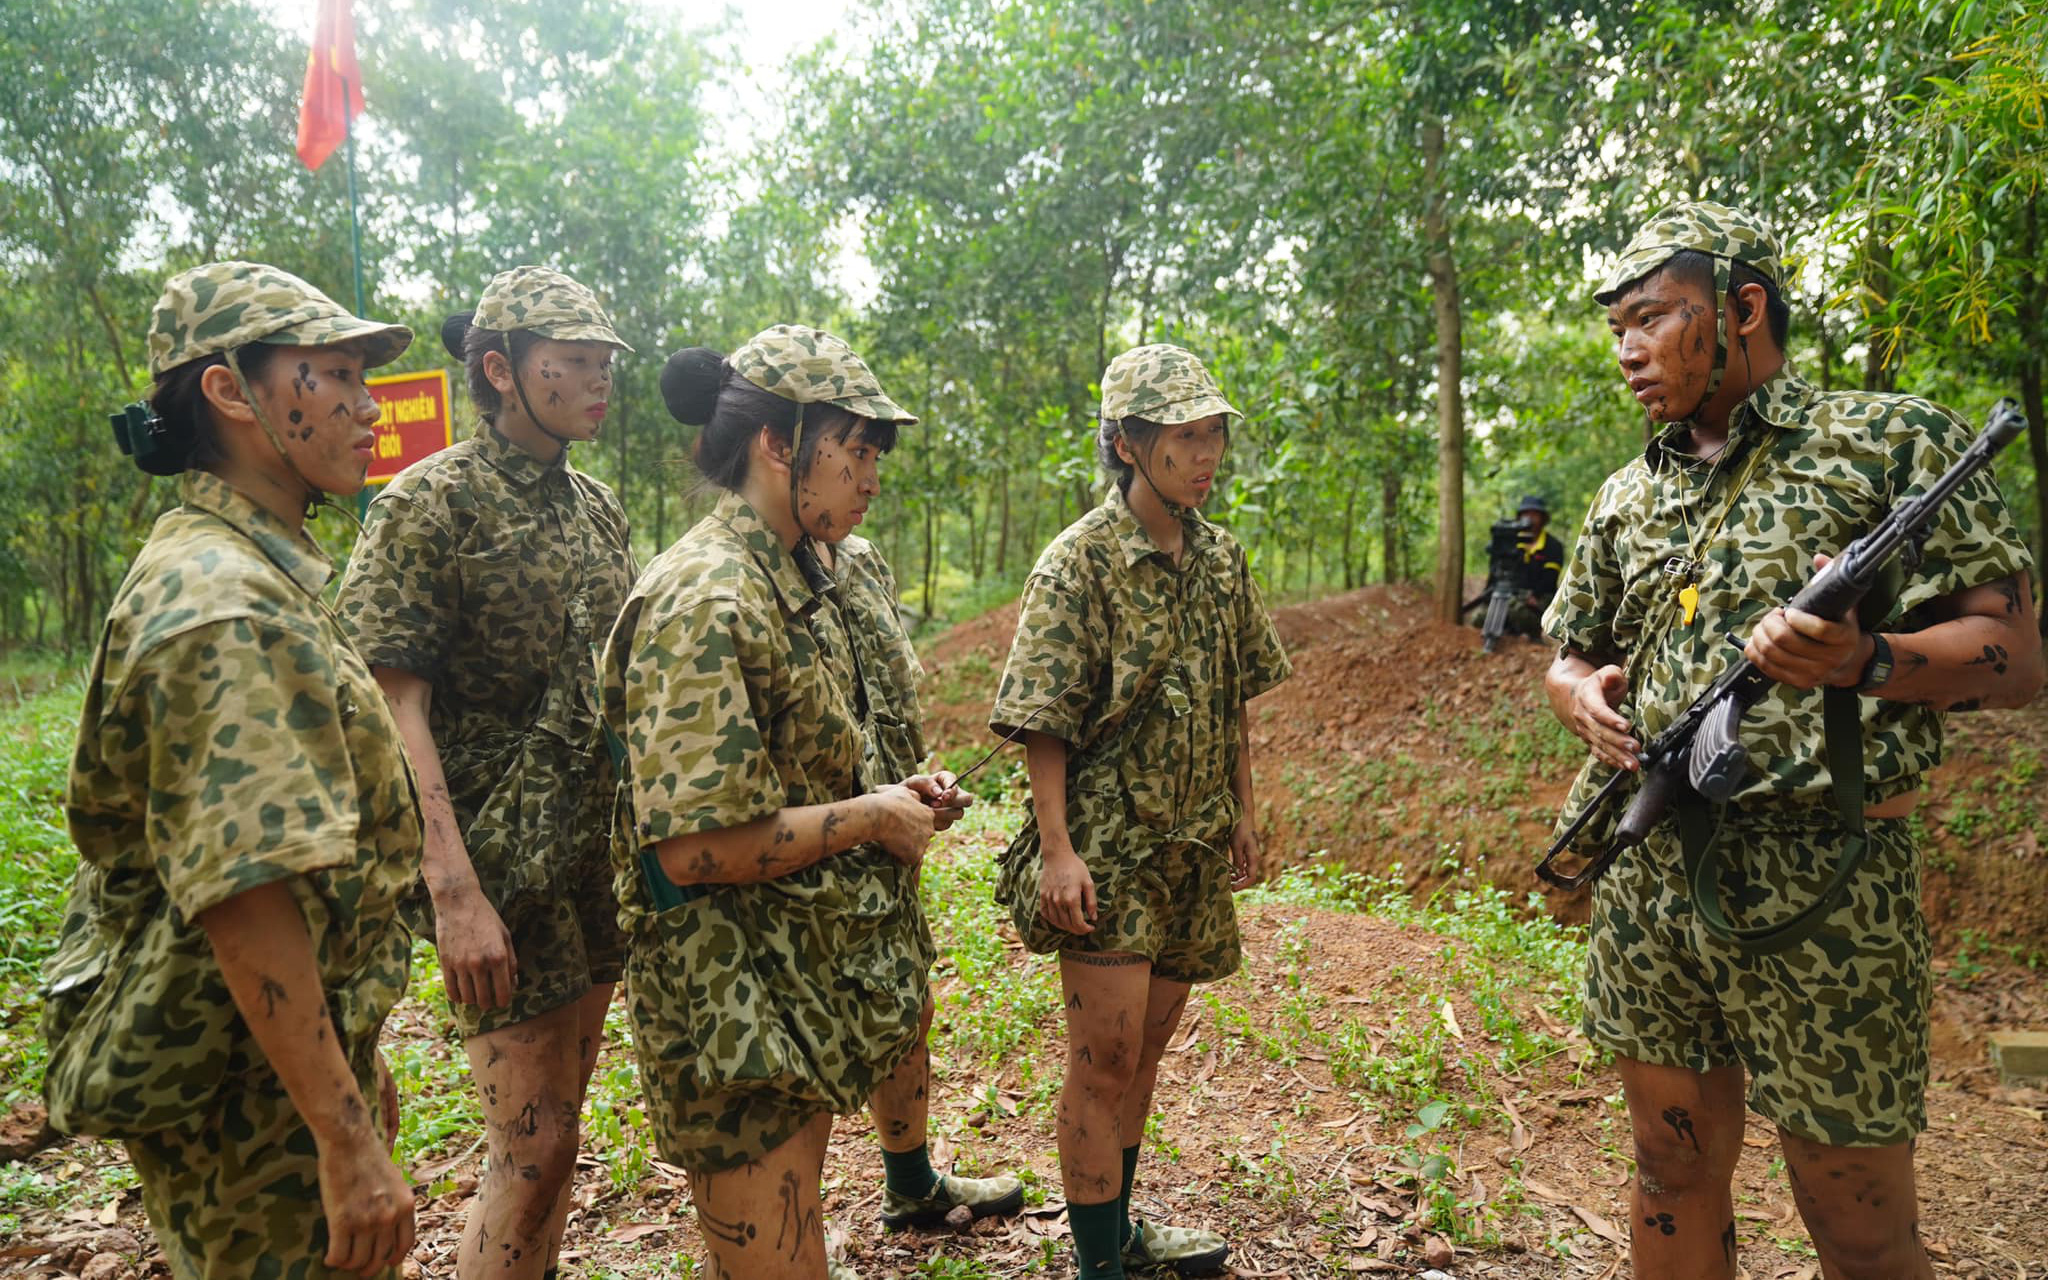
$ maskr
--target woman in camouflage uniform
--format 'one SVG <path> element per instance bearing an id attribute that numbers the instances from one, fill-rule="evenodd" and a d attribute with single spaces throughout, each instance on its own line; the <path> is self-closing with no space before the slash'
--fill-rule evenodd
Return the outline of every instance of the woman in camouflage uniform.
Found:
<path id="1" fill-rule="evenodd" d="M 849 531 L 842 539 L 813 538 L 810 545 L 833 580 L 833 595 L 843 615 L 859 683 L 857 701 L 862 712 L 866 775 L 870 779 L 909 777 L 918 771 L 927 756 L 917 687 L 923 671 L 899 615 L 896 582 L 888 564 L 875 544 Z M 870 1105 L 883 1151 L 885 1182 L 880 1219 L 887 1230 L 937 1226 L 959 1205 L 966 1205 L 975 1218 L 1013 1214 L 1022 1208 L 1022 1182 L 1013 1175 L 973 1178 L 937 1173 L 929 1162 L 929 1030 L 935 1007 L 927 996 L 921 1018 L 919 1041 L 891 1076 L 871 1094 Z M 916 939 L 927 971 L 937 955 L 920 902 Z M 941 815 L 940 831 L 950 824 L 950 816 Z M 942 784 L 952 781 L 943 771 L 936 776 Z M 972 797 L 961 793 L 962 804 L 971 804 Z"/>
<path id="2" fill-rule="evenodd" d="M 173 277 L 151 316 L 152 421 L 132 405 L 116 434 L 147 471 L 181 477 L 181 504 L 159 520 L 112 602 L 88 685 L 65 807 L 80 857 L 62 938 L 49 963 L 45 1029 L 53 1047 L 45 1085 L 53 1123 L 66 1131 L 124 1137 L 154 1230 L 178 1280 L 391 1275 L 413 1242 L 412 1194 L 389 1156 L 397 1097 L 375 1044 L 385 1016 L 404 990 L 410 941 L 396 907 L 417 874 L 420 826 L 411 776 L 371 674 L 319 598 L 331 564 L 303 528 L 311 503 L 360 489 L 371 456 L 378 410 L 361 375 L 404 351 L 410 331 L 355 318 L 304 281 L 269 266 L 224 261 Z"/>
<path id="3" fill-rule="evenodd" d="M 888 398 L 863 362 L 837 338 L 814 329 L 776 325 L 724 359 L 699 347 L 670 359 L 663 392 L 678 419 L 702 427 L 694 458 L 709 482 L 725 490 L 712 513 L 661 554 L 636 584 L 605 650 L 603 712 L 624 760 L 613 851 L 622 922 L 629 932 L 628 1007 L 659 1149 L 687 1170 L 713 1277 L 812 1280 L 827 1274 L 819 1185 L 832 1114 L 857 1110 L 917 1046 L 928 981 L 914 873 L 937 824 L 956 814 L 963 797 L 931 778 L 868 778 L 852 645 L 808 538 L 838 539 L 858 523 L 878 488 L 876 463 L 901 424 L 917 420 Z"/>
<path id="4" fill-rule="evenodd" d="M 464 366 L 481 421 L 473 437 L 405 469 L 373 503 L 337 603 L 385 692 L 418 772 L 427 831 L 419 928 L 433 933 L 454 1020 L 462 1035 L 486 1116 L 490 1170 L 470 1210 L 457 1266 L 460 1276 L 526 1280 L 554 1274 L 578 1150 L 580 1109 L 624 956 L 607 870 L 609 799 L 615 783 L 597 719 L 594 650 L 608 632 L 634 574 L 623 509 L 606 486 L 568 465 L 571 446 L 595 438 L 606 416 L 614 352 L 629 351 L 588 289 L 551 268 L 523 266 L 494 276 L 474 312 L 449 317 L 442 341 Z"/>
<path id="5" fill-rule="evenodd" d="M 1204 366 L 1186 350 L 1164 344 L 1136 348 L 1113 359 L 1104 375 L 1097 454 L 1116 484 L 1103 504 L 1064 530 L 1042 554 L 1029 579 L 990 726 L 1004 735 L 1025 724 L 1033 815 L 1006 855 L 997 892 L 1031 951 L 1059 955 L 1070 1043 L 1057 1127 L 1062 1170 L 1080 1273 L 1087 1280 L 1162 1266 L 1189 1275 L 1220 1270 L 1228 1247 L 1215 1233 L 1129 1221 L 1130 1196 L 1157 1069 L 1193 985 L 1234 973 L 1241 957 L 1232 893 L 1256 881 L 1260 867 L 1243 703 L 1286 678 L 1290 669 L 1241 549 L 1225 531 L 1198 516 L 1227 446 L 1231 407 Z"/>

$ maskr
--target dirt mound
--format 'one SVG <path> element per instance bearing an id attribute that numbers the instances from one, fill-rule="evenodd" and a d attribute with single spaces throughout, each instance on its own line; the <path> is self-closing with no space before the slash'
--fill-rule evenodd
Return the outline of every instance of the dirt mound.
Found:
<path id="1" fill-rule="evenodd" d="M 1012 601 L 950 629 L 935 639 L 925 657 L 930 666 L 943 667 L 971 654 L 990 659 L 999 664 L 1007 652 L 1013 638 L 1019 613 L 1019 602 Z"/>

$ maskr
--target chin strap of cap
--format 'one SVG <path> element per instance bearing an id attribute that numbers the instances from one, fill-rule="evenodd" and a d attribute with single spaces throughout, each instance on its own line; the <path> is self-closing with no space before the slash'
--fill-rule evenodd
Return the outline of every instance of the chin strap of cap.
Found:
<path id="1" fill-rule="evenodd" d="M 339 512 L 352 524 L 361 527 L 354 513 L 332 500 L 332 496 L 307 480 L 290 455 L 259 402 L 241 368 L 235 350 L 231 348 L 224 353 L 226 365 L 259 426 L 292 476 L 304 490 L 302 497 L 306 515 L 310 517 L 321 507 Z"/>
<path id="2" fill-rule="evenodd" d="M 565 448 L 577 442 L 548 429 L 535 412 L 527 395 L 518 372 L 518 362 L 512 351 L 511 333 L 528 331 L 506 331 L 506 357 L 515 389 L 526 417 L 535 428 Z"/>
<path id="3" fill-rule="evenodd" d="M 1117 431 L 1130 446 L 1135 468 L 1158 499 L 1169 516 L 1176 520 L 1183 520 L 1195 510 L 1168 499 L 1155 483 L 1142 454 L 1136 443 L 1123 434 L 1120 422 Z"/>
<path id="4" fill-rule="evenodd" d="M 1714 284 L 1713 306 L 1715 318 L 1715 351 L 1714 362 L 1699 402 L 1686 416 L 1686 420 L 1694 420 L 1723 385 L 1727 371 L 1730 351 L 1726 321 L 1729 291 L 1731 287 L 1731 259 L 1724 255 L 1714 253 Z"/>

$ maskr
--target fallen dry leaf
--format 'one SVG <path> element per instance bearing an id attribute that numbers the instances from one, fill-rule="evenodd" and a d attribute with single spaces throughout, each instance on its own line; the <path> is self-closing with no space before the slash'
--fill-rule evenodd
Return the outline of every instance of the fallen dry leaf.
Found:
<path id="1" fill-rule="evenodd" d="M 1551 1185 L 1533 1178 L 1524 1178 L 1522 1184 L 1525 1191 L 1539 1199 L 1562 1206 L 1571 1204 L 1571 1197 Z"/>
<path id="2" fill-rule="evenodd" d="M 1575 1204 L 1571 1206 L 1572 1213 L 1591 1231 L 1597 1236 L 1621 1248 L 1626 1248 L 1628 1244 L 1626 1235 L 1598 1213 Z"/>

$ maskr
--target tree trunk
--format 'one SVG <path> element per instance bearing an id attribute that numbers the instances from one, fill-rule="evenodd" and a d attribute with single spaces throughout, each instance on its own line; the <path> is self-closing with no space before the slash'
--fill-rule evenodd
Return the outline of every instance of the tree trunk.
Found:
<path id="1" fill-rule="evenodd" d="M 1357 485 L 1347 485 L 1346 502 L 1343 530 L 1343 538 L 1340 564 L 1344 591 L 1353 590 L 1357 584 L 1353 579 L 1352 568 L 1352 552 L 1356 511 Z"/>
<path id="2" fill-rule="evenodd" d="M 925 504 L 924 543 L 923 549 L 924 557 L 922 617 L 928 622 L 934 614 L 935 580 L 935 533 L 937 500 L 928 499 Z"/>
<path id="3" fill-rule="evenodd" d="M 1392 583 L 1397 580 L 1398 516 L 1400 481 L 1399 472 L 1388 470 L 1381 474 L 1381 552 L 1382 582 Z"/>
<path id="4" fill-rule="evenodd" d="M 961 499 L 967 511 L 967 570 L 977 583 L 981 578 L 981 535 L 987 531 L 987 521 L 981 518 L 973 487 L 964 482 L 961 486 Z"/>
<path id="5" fill-rule="evenodd" d="M 997 480 L 999 509 L 999 524 L 995 556 L 995 571 L 998 578 L 1006 574 L 1012 519 L 1010 489 L 1010 481 L 1008 475 L 999 472 Z"/>
<path id="6" fill-rule="evenodd" d="M 2044 421 L 2043 369 L 2040 357 L 2031 353 L 2019 368 L 2023 405 L 2029 421 L 2028 439 L 2034 474 L 2037 523 L 2035 542 L 2035 563 L 2037 567 L 2048 564 L 2048 421 Z M 2040 633 L 2048 638 L 2048 599 L 2036 602 L 2040 609 Z"/>
<path id="7" fill-rule="evenodd" d="M 1462 320 L 1442 171 L 1445 141 L 1443 124 L 1434 118 L 1423 125 L 1425 181 L 1424 231 L 1437 341 L 1439 442 L 1438 451 L 1438 534 L 1434 613 L 1441 622 L 1457 623 L 1463 587 L 1464 540 L 1463 517 L 1464 437 L 1461 390 Z"/>
<path id="8" fill-rule="evenodd" d="M 2029 446 L 2034 472 L 2037 527 L 2034 556 L 2037 582 L 2043 581 L 2041 567 L 2048 564 L 2048 421 L 2044 419 L 2043 362 L 2036 342 L 2048 307 L 2048 278 L 2038 266 L 2021 285 L 2019 313 L 2024 355 L 2019 371 L 2023 404 L 2029 423 Z M 2039 238 L 2038 197 L 2029 201 L 2026 212 L 2025 260 L 2038 262 Z M 2048 591 L 2041 592 L 2045 599 L 2036 602 L 2040 610 L 2039 633 L 2048 638 Z"/>

